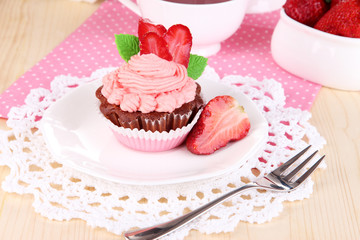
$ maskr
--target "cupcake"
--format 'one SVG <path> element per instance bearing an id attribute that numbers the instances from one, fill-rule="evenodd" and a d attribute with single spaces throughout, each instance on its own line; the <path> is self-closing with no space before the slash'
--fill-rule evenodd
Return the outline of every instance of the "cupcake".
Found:
<path id="1" fill-rule="evenodd" d="M 120 55 L 127 61 L 116 70 L 103 77 L 102 81 L 103 85 L 97 89 L 96 96 L 99 100 L 99 110 L 120 143 L 136 150 L 147 151 L 162 151 L 172 149 L 182 143 L 196 121 L 204 104 L 201 94 L 201 87 L 193 80 L 199 76 L 199 70 L 195 71 L 195 77 L 192 69 L 199 68 L 199 60 L 206 63 L 206 59 L 199 56 L 190 55 L 189 38 L 190 32 L 184 25 L 175 25 L 162 33 L 157 33 L 155 29 L 159 26 L 142 19 L 139 22 L 139 37 L 142 30 L 140 41 L 133 35 L 116 35 L 116 41 Z M 123 49 L 126 45 L 130 46 L 139 45 L 139 52 L 135 49 L 130 56 L 125 56 L 129 51 Z M 144 32 L 144 25 L 148 31 Z M 202 63 L 202 70 L 206 66 Z M 196 61 L 189 59 L 194 57 Z M 171 48 L 176 45 L 177 49 Z M 197 65 L 193 65 L 195 61 Z"/>

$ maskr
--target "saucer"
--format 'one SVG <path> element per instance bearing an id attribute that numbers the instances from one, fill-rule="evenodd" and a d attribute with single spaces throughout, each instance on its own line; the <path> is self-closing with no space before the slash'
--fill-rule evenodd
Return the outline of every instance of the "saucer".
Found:
<path id="1" fill-rule="evenodd" d="M 117 183 L 137 185 L 154 185 L 171 184 L 199 180 L 221 175 L 235 170 L 260 151 L 266 143 L 268 135 L 268 123 L 259 111 L 253 101 L 234 87 L 217 82 L 202 79 L 197 81 L 201 86 L 203 97 L 206 102 L 218 95 L 230 95 L 236 98 L 248 114 L 251 125 L 248 135 L 242 140 L 230 143 L 225 147 L 210 155 L 205 156 L 195 155 L 189 152 L 184 144 L 176 148 L 162 152 L 139 152 L 126 147 L 119 143 L 109 128 L 104 123 L 97 110 L 98 100 L 95 96 L 95 91 L 102 84 L 98 80 L 81 85 L 65 95 L 46 110 L 41 121 L 41 130 L 49 150 L 58 162 L 87 174 Z"/>

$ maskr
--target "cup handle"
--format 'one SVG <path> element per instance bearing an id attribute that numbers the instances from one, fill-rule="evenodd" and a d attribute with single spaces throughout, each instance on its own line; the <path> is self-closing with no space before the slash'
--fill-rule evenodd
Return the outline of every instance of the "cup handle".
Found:
<path id="1" fill-rule="evenodd" d="M 140 10 L 138 6 L 134 1 L 130 0 L 119 0 L 120 2 L 132 11 L 139 16 L 141 16 L 141 14 Z"/>

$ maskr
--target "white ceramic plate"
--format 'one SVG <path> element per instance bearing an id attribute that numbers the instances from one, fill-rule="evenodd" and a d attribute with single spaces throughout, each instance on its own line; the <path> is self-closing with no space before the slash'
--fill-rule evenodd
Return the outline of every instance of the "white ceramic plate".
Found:
<path id="1" fill-rule="evenodd" d="M 178 183 L 209 178 L 229 172 L 241 166 L 252 156 L 257 153 L 266 142 L 268 134 L 268 124 L 253 102 L 233 87 L 211 81 L 206 82 L 199 80 L 204 98 L 207 101 L 216 96 L 226 94 L 235 97 L 245 109 L 249 116 L 251 127 L 249 134 L 242 140 L 230 143 L 225 147 L 211 155 L 205 156 L 200 156 L 190 153 L 184 145 L 168 151 L 155 153 L 141 152 L 130 149 L 118 143 L 114 136 L 101 119 L 97 111 L 98 100 L 95 96 L 96 89 L 101 85 L 100 81 L 92 82 L 78 87 L 53 104 L 44 114 L 41 125 L 41 129 L 49 149 L 54 156 L 56 160 L 68 166 L 93 176 L 119 183 L 143 185 L 156 185 Z"/>

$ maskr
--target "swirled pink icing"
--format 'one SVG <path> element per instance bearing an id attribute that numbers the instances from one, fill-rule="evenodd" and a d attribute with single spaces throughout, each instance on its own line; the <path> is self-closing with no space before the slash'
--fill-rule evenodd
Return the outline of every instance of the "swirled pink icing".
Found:
<path id="1" fill-rule="evenodd" d="M 132 112 L 139 111 L 146 113 L 154 111 L 161 112 L 170 112 L 188 102 L 194 100 L 196 92 L 196 85 L 193 79 L 188 77 L 186 68 L 181 64 L 165 60 L 160 58 L 154 54 L 146 54 L 144 55 L 135 55 L 126 63 L 116 70 L 110 73 L 103 78 L 103 84 L 102 93 L 107 99 L 110 104 L 119 105 L 122 111 Z"/>

